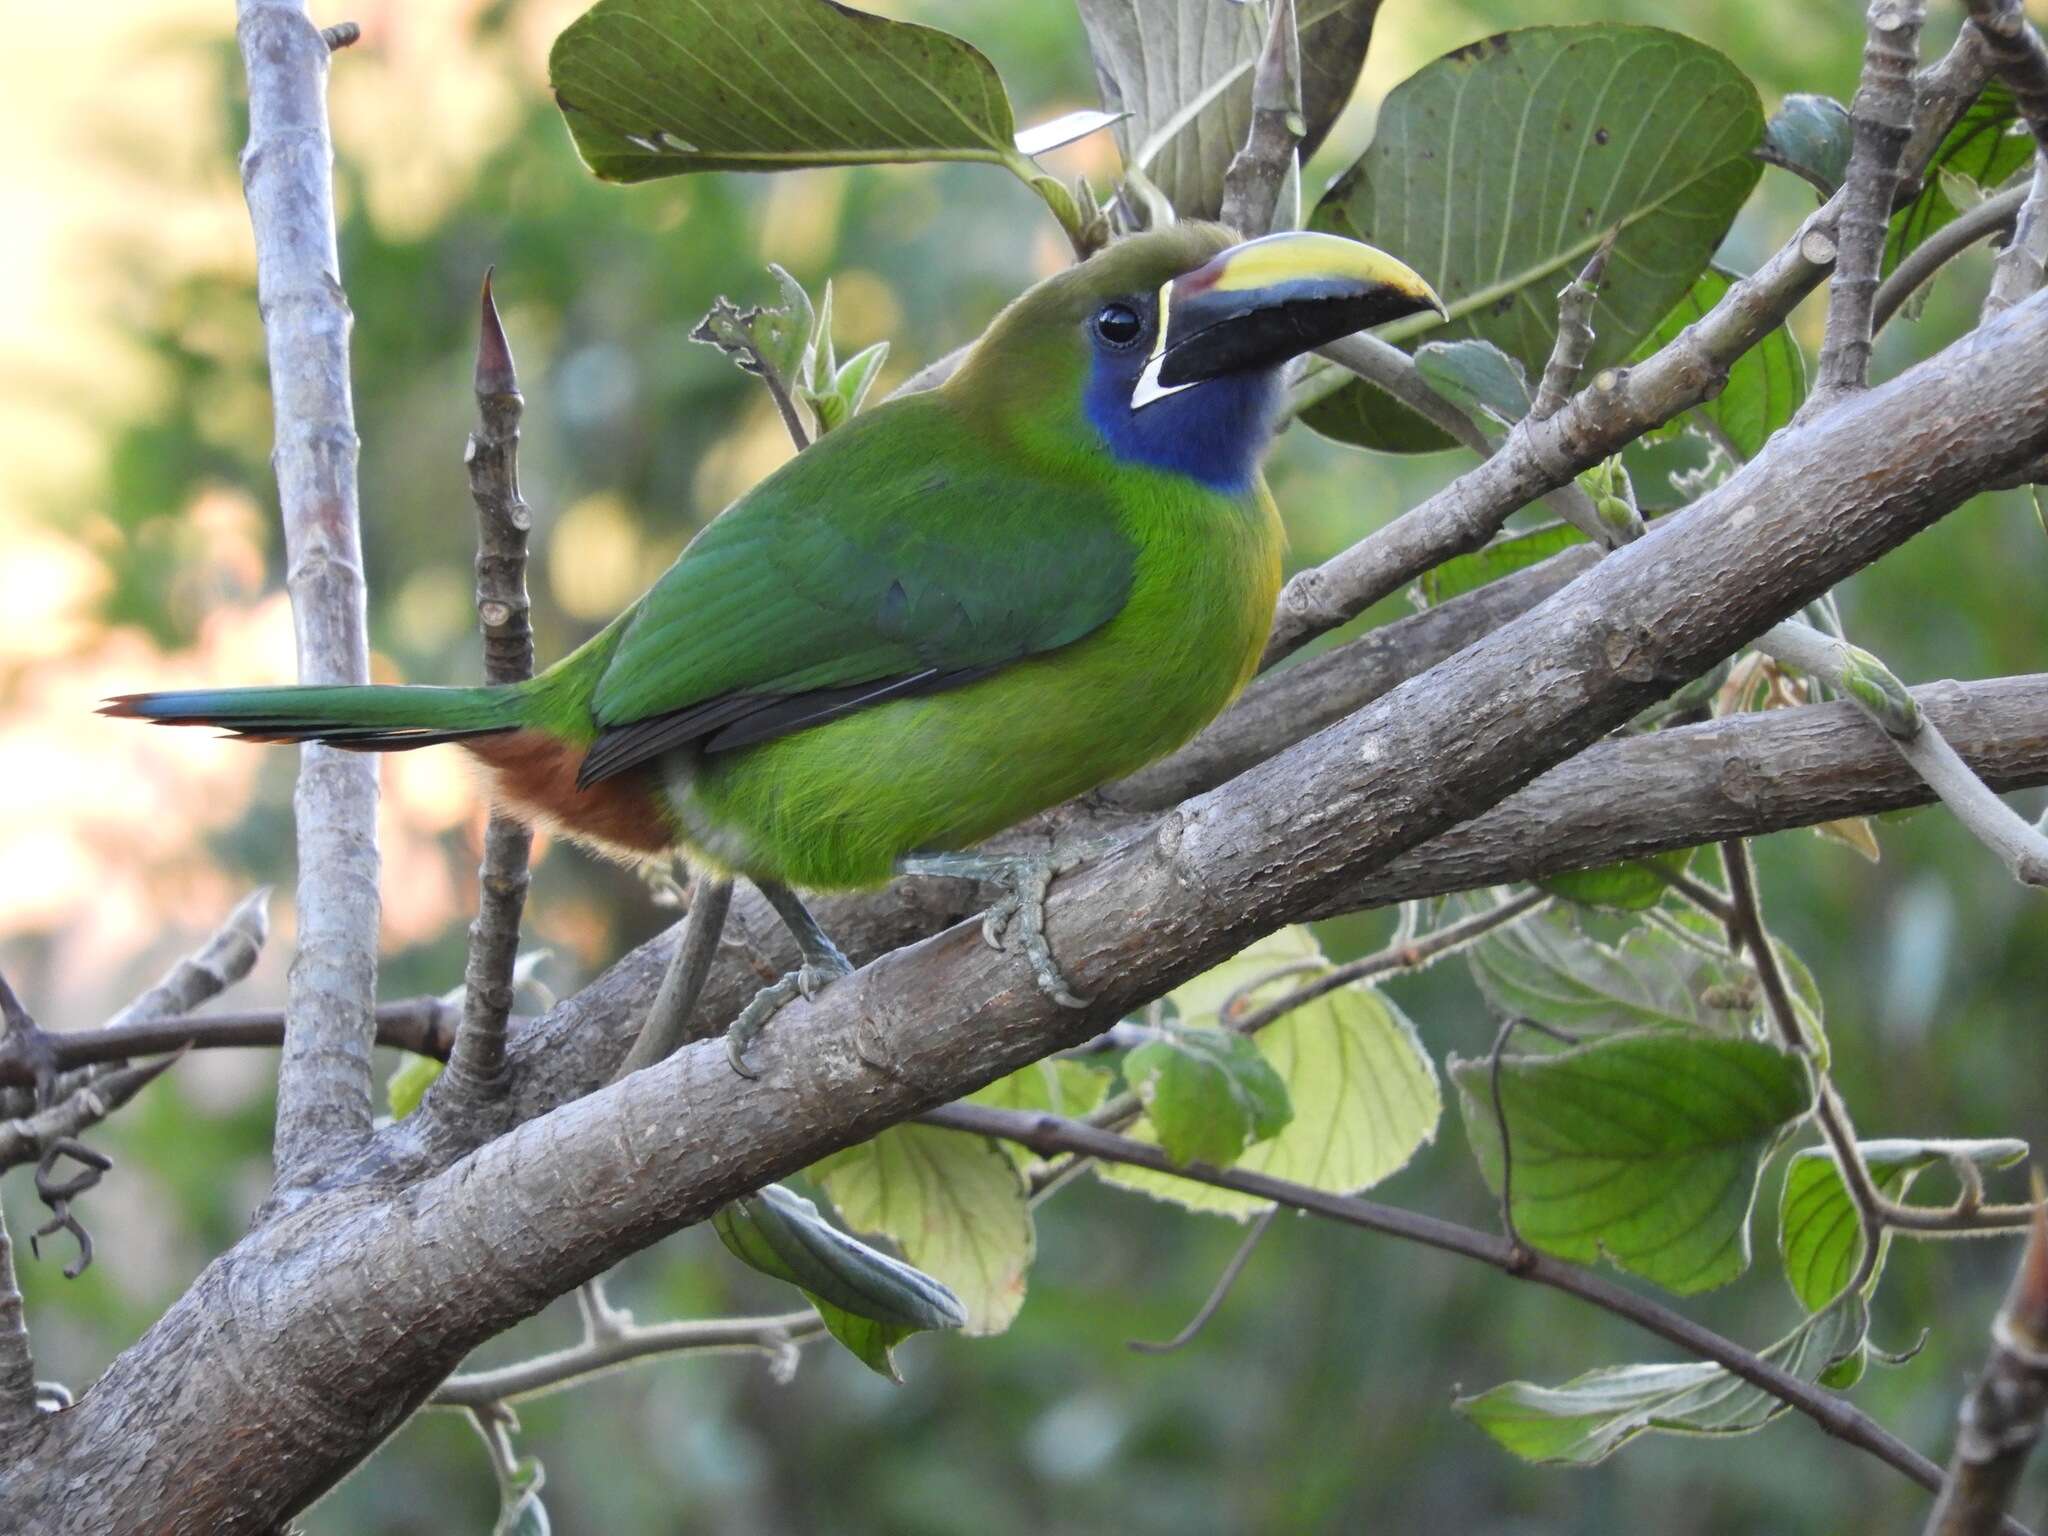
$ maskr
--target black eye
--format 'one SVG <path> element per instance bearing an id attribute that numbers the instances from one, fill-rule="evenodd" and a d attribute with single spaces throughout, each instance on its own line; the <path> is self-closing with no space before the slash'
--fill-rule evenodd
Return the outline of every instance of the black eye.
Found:
<path id="1" fill-rule="evenodd" d="M 1121 348 L 1130 346 L 1138 340 L 1143 330 L 1143 322 L 1135 310 L 1124 303 L 1110 303 L 1097 312 L 1093 321 L 1095 333 L 1102 341 L 1111 346 Z"/>

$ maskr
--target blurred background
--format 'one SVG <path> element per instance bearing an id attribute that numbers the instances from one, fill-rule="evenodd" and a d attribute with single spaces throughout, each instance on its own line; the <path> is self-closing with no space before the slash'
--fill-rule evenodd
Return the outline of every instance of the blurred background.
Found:
<path id="1" fill-rule="evenodd" d="M 1217 1320 L 1179 1355 L 1140 1357 L 1124 1340 L 1168 1337 L 1192 1314 L 1240 1237 L 1239 1228 L 1087 1184 L 1043 1207 L 1028 1305 L 1000 1340 L 917 1339 L 902 1350 L 909 1384 L 892 1388 L 840 1353 L 813 1350 L 787 1386 L 759 1358 L 678 1359 L 526 1407 L 521 1448 L 542 1457 L 557 1532 L 1206 1532 L 1429 1529 L 1525 1532 L 1917 1530 L 1924 1503 L 1895 1476 L 1795 1420 L 1734 1442 L 1640 1441 L 1590 1474 L 1523 1467 L 1449 1412 L 1452 1391 L 1669 1354 L 1613 1319 L 1446 1258 L 1303 1220 L 1278 1222 Z M 236 157 L 245 129 L 228 0 L 102 0 L 12 15 L 0 102 L 0 223 L 0 965 L 49 1028 L 93 1026 L 211 928 L 250 886 L 277 884 L 271 950 L 232 1006 L 275 1005 L 292 936 L 289 797 L 296 756 L 100 720 L 90 709 L 108 691 L 288 679 L 293 661 L 267 459 L 271 420 Z M 375 671 L 383 680 L 465 681 L 479 672 L 470 590 L 473 520 L 462 472 L 477 283 L 491 263 L 528 400 L 522 473 L 537 519 L 532 581 L 541 658 L 557 657 L 641 591 L 700 525 L 790 451 L 765 393 L 686 333 L 717 295 L 767 300 L 771 259 L 815 289 L 833 278 L 841 354 L 885 336 L 894 344 L 883 390 L 974 332 L 1006 296 L 1064 259 L 1064 242 L 1032 196 L 994 168 L 965 166 L 684 178 L 623 191 L 583 172 L 545 90 L 545 52 L 577 0 L 364 0 L 318 16 L 365 29 L 332 71 L 343 274 L 351 302 Z M 1760 849 L 1768 910 L 1824 988 L 1841 1079 L 1866 1135 L 2041 1136 L 2045 912 L 1937 811 L 1887 821 L 1880 865 L 1802 832 Z M 84 1205 L 101 1257 L 77 1283 L 19 1252 L 41 1372 L 82 1388 L 239 1232 L 267 1184 L 271 1059 L 219 1051 L 189 1060 L 94 1138 L 119 1161 Z M 2048 666 L 2040 601 L 2048 544 L 2024 496 L 1972 504 L 1845 589 L 1848 626 L 1912 682 Z M 442 991 L 458 983 L 482 820 L 463 766 L 451 753 L 383 758 L 384 998 Z M 1879 1343 L 1928 1347 L 1859 1388 L 1862 1403 L 1938 1458 L 2012 1254 L 2002 1244 L 1899 1250 L 1879 1302 Z M 425 1415 L 302 1522 L 316 1536 L 488 1531 L 496 1498 L 486 1459 L 462 1421 Z M 1360 97 L 1308 174 L 1311 193 L 1359 152 L 1386 89 L 1444 50 L 1515 24 L 1673 16 L 1653 0 L 1388 0 Z M 1299 564 L 1322 560 L 1443 481 L 1460 459 L 1367 457 L 1290 431 L 1271 470 Z M 945 24 L 991 55 L 1027 123 L 1094 101 L 1083 32 L 1067 0 L 867 0 L 873 10 Z M 1728 52 L 1774 105 L 1789 90 L 1853 91 L 1862 7 L 1696 0 L 1677 23 Z M 624 872 L 542 845 L 527 929 L 562 992 L 668 920 Z M 692 1231 L 626 1265 L 612 1295 L 650 1318 L 793 1304 Z M 1484 1051 L 1494 1029 L 1458 964 L 1392 985 L 1435 1053 Z M 1453 1121 L 1385 1197 L 1487 1225 L 1490 1204 Z M 1935 349 L 1970 324 L 1989 264 L 1981 253 L 1951 268 L 1921 317 L 1884 333 L 1880 375 Z M 1756 1344 L 1795 1321 L 1764 1215 L 1759 1272 L 1695 1310 Z M 1771 171 L 1723 255 L 1747 270 L 1813 205 L 1802 184 Z M 495 1360 L 567 1341 L 565 1306 L 486 1351 Z M 1330 948 L 1353 953 L 1385 936 L 1387 915 L 1328 925 Z M 18 1241 L 41 1217 L 24 1169 L 3 1190 Z M 1053 157 L 1061 173 L 1114 171 L 1102 135 Z M 1937 7 L 1927 46 L 1945 46 L 1961 7 Z M 1795 322 L 1810 351 L 1822 311 L 1810 301 Z M 2041 1514 L 2039 1466 L 2018 1512 Z"/>

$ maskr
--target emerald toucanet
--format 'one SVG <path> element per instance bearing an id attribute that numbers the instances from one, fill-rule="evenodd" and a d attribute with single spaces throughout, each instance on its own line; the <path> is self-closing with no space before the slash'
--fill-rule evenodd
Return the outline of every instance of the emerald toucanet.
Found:
<path id="1" fill-rule="evenodd" d="M 1167 753 L 1213 718 L 1254 673 L 1280 583 L 1282 530 L 1259 468 L 1282 405 L 1284 363 L 1325 342 L 1441 303 L 1419 275 L 1373 247 L 1319 233 L 1286 233 L 1238 244 L 1218 225 L 1190 223 L 1130 237 L 1034 286 L 1000 313 L 944 385 L 869 409 L 803 451 L 704 528 L 645 596 L 589 642 L 527 683 L 499 687 L 313 686 L 152 693 L 110 700 L 104 712 L 170 724 L 220 726 L 243 738 L 382 751 L 458 742 L 484 766 L 496 804 L 516 815 L 630 859 L 680 852 L 713 872 L 755 880 L 798 934 L 807 968 L 773 988 L 733 1036 L 734 1060 L 772 1007 L 848 968 L 790 890 L 875 887 L 900 871 L 994 873 L 948 854 Z M 1008 871 L 1025 885 L 1021 928 L 1042 986 L 1064 993 L 1037 924 L 1047 868 Z"/>

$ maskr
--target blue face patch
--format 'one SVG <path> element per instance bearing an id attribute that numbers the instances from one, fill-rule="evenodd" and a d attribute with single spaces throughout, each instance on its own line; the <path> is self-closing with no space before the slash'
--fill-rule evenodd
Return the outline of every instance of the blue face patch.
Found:
<path id="1" fill-rule="evenodd" d="M 1186 475 L 1227 495 L 1249 492 L 1282 404 L 1280 368 L 1227 373 L 1180 390 L 1133 412 L 1129 400 L 1153 344 L 1151 305 L 1130 304 L 1143 320 L 1142 332 L 1128 344 L 1119 346 L 1103 340 L 1092 317 L 1085 327 L 1093 354 L 1084 396 L 1084 412 L 1117 459 Z"/>

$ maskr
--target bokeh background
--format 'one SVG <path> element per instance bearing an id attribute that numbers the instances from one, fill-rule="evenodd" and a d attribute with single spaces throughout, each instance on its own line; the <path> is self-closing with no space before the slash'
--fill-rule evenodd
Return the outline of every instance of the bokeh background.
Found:
<path id="1" fill-rule="evenodd" d="M 1669 1353 L 1600 1313 L 1438 1256 L 1303 1220 L 1278 1222 L 1221 1314 L 1192 1348 L 1162 1359 L 1127 1352 L 1126 1339 L 1170 1336 L 1206 1294 L 1240 1229 L 1086 1185 L 1043 1208 L 1029 1303 L 1003 1339 L 913 1341 L 899 1388 L 822 1349 L 784 1386 L 757 1357 L 676 1360 L 527 1407 L 521 1447 L 542 1457 L 557 1531 L 694 1532 L 1837 1531 L 1916 1530 L 1925 1506 L 1898 1478 L 1795 1421 L 1738 1442 L 1642 1441 L 1590 1474 L 1522 1467 L 1449 1412 L 1451 1392 Z M 278 884 L 272 949 L 233 1004 L 275 1003 L 292 934 L 289 796 L 295 756 L 97 719 L 91 704 L 110 690 L 288 679 L 292 658 L 267 457 L 271 422 L 236 159 L 245 124 L 227 0 L 101 0 L 10 15 L 0 112 L 0 696 L 0 964 L 49 1027 L 94 1025 L 260 883 Z M 622 191 L 583 173 L 545 91 L 545 52 L 576 0 L 365 0 L 318 19 L 361 21 L 366 38 L 332 72 L 343 273 L 351 301 L 375 667 L 380 678 L 454 682 L 477 675 L 462 457 L 476 284 L 492 262 L 528 400 L 523 474 L 537 517 L 533 586 L 541 656 L 558 656 L 638 593 L 699 525 L 789 452 L 763 392 L 686 333 L 716 296 L 765 300 L 771 259 L 814 288 L 833 278 L 841 349 L 891 339 L 886 387 L 975 331 L 1004 297 L 1063 258 L 1063 243 L 1030 194 L 991 167 L 936 167 L 690 178 Z M 1880 865 L 1802 832 L 1760 850 L 1769 910 L 1825 989 L 1840 1074 L 1866 1135 L 2042 1133 L 2045 913 L 1937 812 L 1887 821 Z M 42 1371 L 82 1387 L 241 1229 L 268 1181 L 269 1058 L 223 1051 L 188 1061 L 96 1137 L 119 1165 L 85 1204 L 102 1256 L 80 1282 L 20 1255 Z M 2048 540 L 2022 496 L 1974 503 L 1845 589 L 1849 627 L 1912 681 L 2040 669 Z M 440 992 L 458 982 L 482 820 L 460 762 L 429 752 L 384 759 L 384 997 Z M 1998 1244 L 1902 1249 L 1878 1304 L 1880 1342 L 1927 1348 L 1858 1389 L 1863 1403 L 1937 1457 L 2011 1255 Z M 488 1531 L 496 1499 L 482 1451 L 459 1419 L 423 1416 L 302 1522 L 316 1536 Z M 1313 190 L 1358 153 L 1385 89 L 1440 52 L 1513 24 L 1675 17 L 1654 0 L 1389 0 L 1359 98 L 1307 178 Z M 1443 481 L 1459 460 L 1369 458 L 1291 431 L 1272 470 L 1299 563 L 1322 559 Z M 947 25 L 992 56 L 1027 122 L 1094 101 L 1085 41 L 1067 0 L 894 0 L 871 8 Z M 1699 0 L 1675 22 L 1729 52 L 1765 94 L 1853 91 L 1860 6 Z M 541 847 L 529 931 L 566 991 L 664 921 L 637 880 L 563 847 Z M 613 1295 L 648 1317 L 788 1306 L 782 1293 L 689 1232 L 627 1264 Z M 1484 1050 L 1493 1027 L 1457 964 L 1393 985 L 1434 1052 Z M 1385 1196 L 1485 1224 L 1489 1205 L 1453 1119 Z M 1890 373 L 1967 326 L 1989 264 L 1978 254 L 1944 277 L 1923 317 L 1885 333 L 1877 370 Z M 1794 1321 L 1761 1217 L 1759 1271 L 1697 1311 L 1759 1344 Z M 1771 172 L 1723 256 L 1747 269 L 1812 205 L 1801 185 Z M 501 1359 L 568 1339 L 573 1320 L 559 1307 L 486 1352 Z M 1113 171 L 1106 135 L 1055 156 L 1064 173 Z M 41 1217 L 23 1169 L 3 1190 L 17 1239 Z M 1389 918 L 1329 925 L 1334 950 L 1374 943 Z M 1945 45 L 1960 7 L 1939 7 L 1929 46 Z M 1810 349 L 1821 311 L 1809 302 L 1795 324 Z M 2041 1513 L 2039 1468 L 2020 1507 Z"/>

